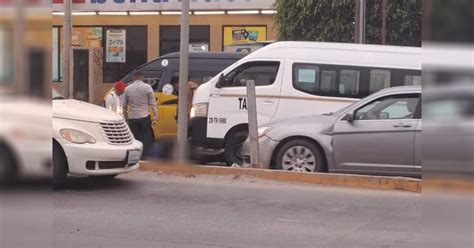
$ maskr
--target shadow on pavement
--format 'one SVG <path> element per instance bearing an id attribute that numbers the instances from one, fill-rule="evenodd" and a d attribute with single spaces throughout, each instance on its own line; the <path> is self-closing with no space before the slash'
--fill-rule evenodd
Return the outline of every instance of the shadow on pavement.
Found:
<path id="1" fill-rule="evenodd" d="M 77 191 L 87 191 L 110 190 L 120 190 L 134 188 L 132 187 L 137 184 L 129 180 L 118 178 L 120 177 L 114 178 L 105 178 L 83 177 L 69 177 L 64 188 L 54 191 L 58 192 L 70 190 Z"/>

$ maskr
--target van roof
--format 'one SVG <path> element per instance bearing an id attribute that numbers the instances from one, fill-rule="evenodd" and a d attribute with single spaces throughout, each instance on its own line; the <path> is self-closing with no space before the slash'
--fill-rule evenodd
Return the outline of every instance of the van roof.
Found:
<path id="1" fill-rule="evenodd" d="M 357 44 L 349 43 L 308 42 L 294 41 L 289 41 L 287 42 L 277 42 L 264 47 L 247 56 L 248 59 L 255 58 L 274 58 L 298 60 L 311 62 L 318 61 L 318 63 L 341 64 L 382 67 L 390 67 L 412 69 L 416 69 L 421 70 L 421 48 L 415 47 L 390 46 L 382 45 Z"/>
<path id="2" fill-rule="evenodd" d="M 237 60 L 242 58 L 246 56 L 247 54 L 242 53 L 222 52 L 190 52 L 189 54 L 189 58 L 192 59 L 235 59 Z M 180 56 L 180 52 L 177 52 L 173 53 L 167 54 L 156 59 L 162 59 L 179 58 Z"/>

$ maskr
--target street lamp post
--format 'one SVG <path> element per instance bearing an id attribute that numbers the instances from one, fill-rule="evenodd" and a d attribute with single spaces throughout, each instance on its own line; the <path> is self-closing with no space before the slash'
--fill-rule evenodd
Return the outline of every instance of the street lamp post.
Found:
<path id="1" fill-rule="evenodd" d="M 71 58 L 71 28 L 72 30 L 71 18 L 72 14 L 71 13 L 72 9 L 71 8 L 71 0 L 64 0 L 64 14 L 63 23 L 64 37 L 63 60 L 63 69 L 64 93 L 67 99 L 72 96 L 71 91 L 72 93 L 72 87 L 70 78 L 71 78 L 70 74 Z"/>
<path id="2" fill-rule="evenodd" d="M 187 144 L 188 116 L 188 73 L 189 51 L 189 20 L 190 0 L 182 0 L 181 17 L 181 32 L 180 57 L 179 80 L 178 112 L 178 138 L 177 142 L 178 154 L 177 152 L 179 162 L 186 162 L 187 152 Z"/>

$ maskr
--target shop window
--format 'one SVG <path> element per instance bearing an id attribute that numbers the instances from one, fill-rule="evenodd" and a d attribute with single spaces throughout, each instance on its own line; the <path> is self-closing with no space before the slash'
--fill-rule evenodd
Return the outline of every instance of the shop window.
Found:
<path id="1" fill-rule="evenodd" d="M 0 24 L 0 85 L 4 84 L 12 80 L 13 75 L 12 70 L 13 72 L 12 62 L 11 64 L 12 59 L 11 38 L 12 36 L 10 31 L 5 27 Z"/>
<path id="2" fill-rule="evenodd" d="M 161 25 L 160 28 L 160 56 L 180 51 L 180 25 Z M 190 51 L 195 52 L 200 51 L 204 52 L 209 51 L 210 41 L 210 26 L 204 25 L 194 25 L 190 27 L 190 43 L 189 47 Z"/>
<path id="3" fill-rule="evenodd" d="M 126 26 L 124 27 L 104 27 L 103 33 L 104 39 L 102 39 L 102 45 L 104 49 L 104 57 L 103 80 L 106 83 L 112 83 L 116 81 L 121 79 L 139 66 L 147 62 L 147 26 Z M 108 29 L 115 30 L 125 30 L 126 35 L 125 46 L 125 63 L 117 62 L 106 62 L 106 55 L 105 50 L 107 39 L 106 34 Z"/>
<path id="4" fill-rule="evenodd" d="M 60 42 L 60 28 L 58 27 L 53 27 L 52 34 L 52 81 L 54 82 L 58 82 L 62 81 L 61 60 L 60 53 L 61 55 Z"/>

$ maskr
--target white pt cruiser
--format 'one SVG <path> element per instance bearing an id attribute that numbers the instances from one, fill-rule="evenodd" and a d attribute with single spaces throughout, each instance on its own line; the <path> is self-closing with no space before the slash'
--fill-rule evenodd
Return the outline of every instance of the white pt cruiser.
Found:
<path id="1" fill-rule="evenodd" d="M 67 174 L 82 176 L 93 176 L 105 178 L 113 178 L 119 174 L 129 172 L 135 170 L 139 167 L 139 161 L 142 154 L 143 146 L 141 142 L 135 140 L 130 130 L 123 117 L 111 111 L 92 104 L 71 99 L 63 99 L 60 95 L 53 91 L 53 187 L 57 188 L 63 186 Z"/>

